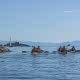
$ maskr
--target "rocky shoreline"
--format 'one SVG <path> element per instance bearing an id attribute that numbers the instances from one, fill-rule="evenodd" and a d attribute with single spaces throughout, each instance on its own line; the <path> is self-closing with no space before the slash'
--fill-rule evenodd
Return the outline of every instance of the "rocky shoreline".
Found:
<path id="1" fill-rule="evenodd" d="M 18 42 L 14 42 L 10 43 L 4 44 L 5 47 L 30 47 L 30 45 L 25 44 Z"/>
<path id="2" fill-rule="evenodd" d="M 3 46 L 0 46 L 0 53 L 10 52 L 12 51 L 7 48 Z"/>

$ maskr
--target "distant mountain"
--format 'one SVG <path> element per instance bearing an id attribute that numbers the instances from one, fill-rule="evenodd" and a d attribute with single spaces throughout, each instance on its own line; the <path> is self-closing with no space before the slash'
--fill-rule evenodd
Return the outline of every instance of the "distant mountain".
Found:
<path id="1" fill-rule="evenodd" d="M 10 41 L 4 41 L 0 40 L 0 44 L 5 44 L 9 42 Z"/>
<path id="2" fill-rule="evenodd" d="M 80 46 L 80 41 L 73 41 L 71 42 L 64 42 L 59 44 L 63 45 L 67 45 L 70 44 L 72 46 Z"/>
<path id="3" fill-rule="evenodd" d="M 26 41 L 28 42 L 23 42 L 21 43 L 27 44 L 33 46 L 57 46 L 55 47 L 61 46 L 65 46 L 63 45 L 68 46 L 66 45 L 75 46 L 80 46 L 80 41 L 76 41 L 68 42 L 70 41 L 66 42 L 58 43 L 53 43 L 41 42 L 36 42 Z"/>
<path id="4" fill-rule="evenodd" d="M 20 43 L 32 46 L 57 46 L 57 47 L 61 45 L 61 46 L 65 45 L 69 45 L 70 43 L 70 46 L 80 46 L 80 41 L 75 41 L 69 42 L 57 43 L 52 43 L 42 42 L 38 42 L 26 41 L 19 41 Z M 9 43 L 9 41 L 0 41 L 0 44 L 5 44 Z M 12 43 L 14 42 L 16 41 L 12 41 Z"/>
<path id="5" fill-rule="evenodd" d="M 53 43 L 41 42 L 33 42 L 29 41 L 27 42 L 23 42 L 21 43 L 27 44 L 33 46 L 59 46 L 59 43 Z"/>

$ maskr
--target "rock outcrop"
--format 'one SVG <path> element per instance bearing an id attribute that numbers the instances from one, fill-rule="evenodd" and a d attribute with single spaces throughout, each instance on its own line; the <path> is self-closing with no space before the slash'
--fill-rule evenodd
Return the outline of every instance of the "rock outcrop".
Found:
<path id="1" fill-rule="evenodd" d="M 20 47 L 18 46 L 23 47 L 31 47 L 29 45 L 20 43 L 21 42 L 14 42 L 10 44 L 11 43 L 8 43 L 3 46 L 12 47 Z"/>
<path id="2" fill-rule="evenodd" d="M 9 49 L 3 46 L 0 46 L 0 53 L 9 52 L 11 52 Z"/>

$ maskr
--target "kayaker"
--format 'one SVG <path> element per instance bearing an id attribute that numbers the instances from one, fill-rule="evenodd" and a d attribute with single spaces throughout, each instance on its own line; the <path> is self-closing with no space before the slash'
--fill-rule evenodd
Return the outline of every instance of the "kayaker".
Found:
<path id="1" fill-rule="evenodd" d="M 76 51 L 75 47 L 73 45 L 71 51 Z"/>
<path id="2" fill-rule="evenodd" d="M 59 53 L 60 52 L 62 48 L 61 45 L 58 49 Z"/>

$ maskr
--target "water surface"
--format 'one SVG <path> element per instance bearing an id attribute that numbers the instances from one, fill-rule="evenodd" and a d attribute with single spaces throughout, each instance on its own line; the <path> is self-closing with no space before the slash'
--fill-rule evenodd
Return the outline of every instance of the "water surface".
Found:
<path id="1" fill-rule="evenodd" d="M 56 49 L 55 47 L 43 47 L 44 50 L 48 50 L 51 52 L 48 54 L 42 53 L 36 56 L 32 56 L 30 52 L 31 50 L 31 48 L 23 47 L 19 47 L 15 48 L 11 48 L 11 49 L 13 52 L 2 54 L 0 54 L 0 80 L 80 80 L 80 53 L 73 54 L 71 53 L 66 54 L 68 55 L 63 55 L 56 53 L 52 53 L 53 50 L 57 50 Z M 26 53 L 22 53 L 22 50 L 29 51 Z"/>

